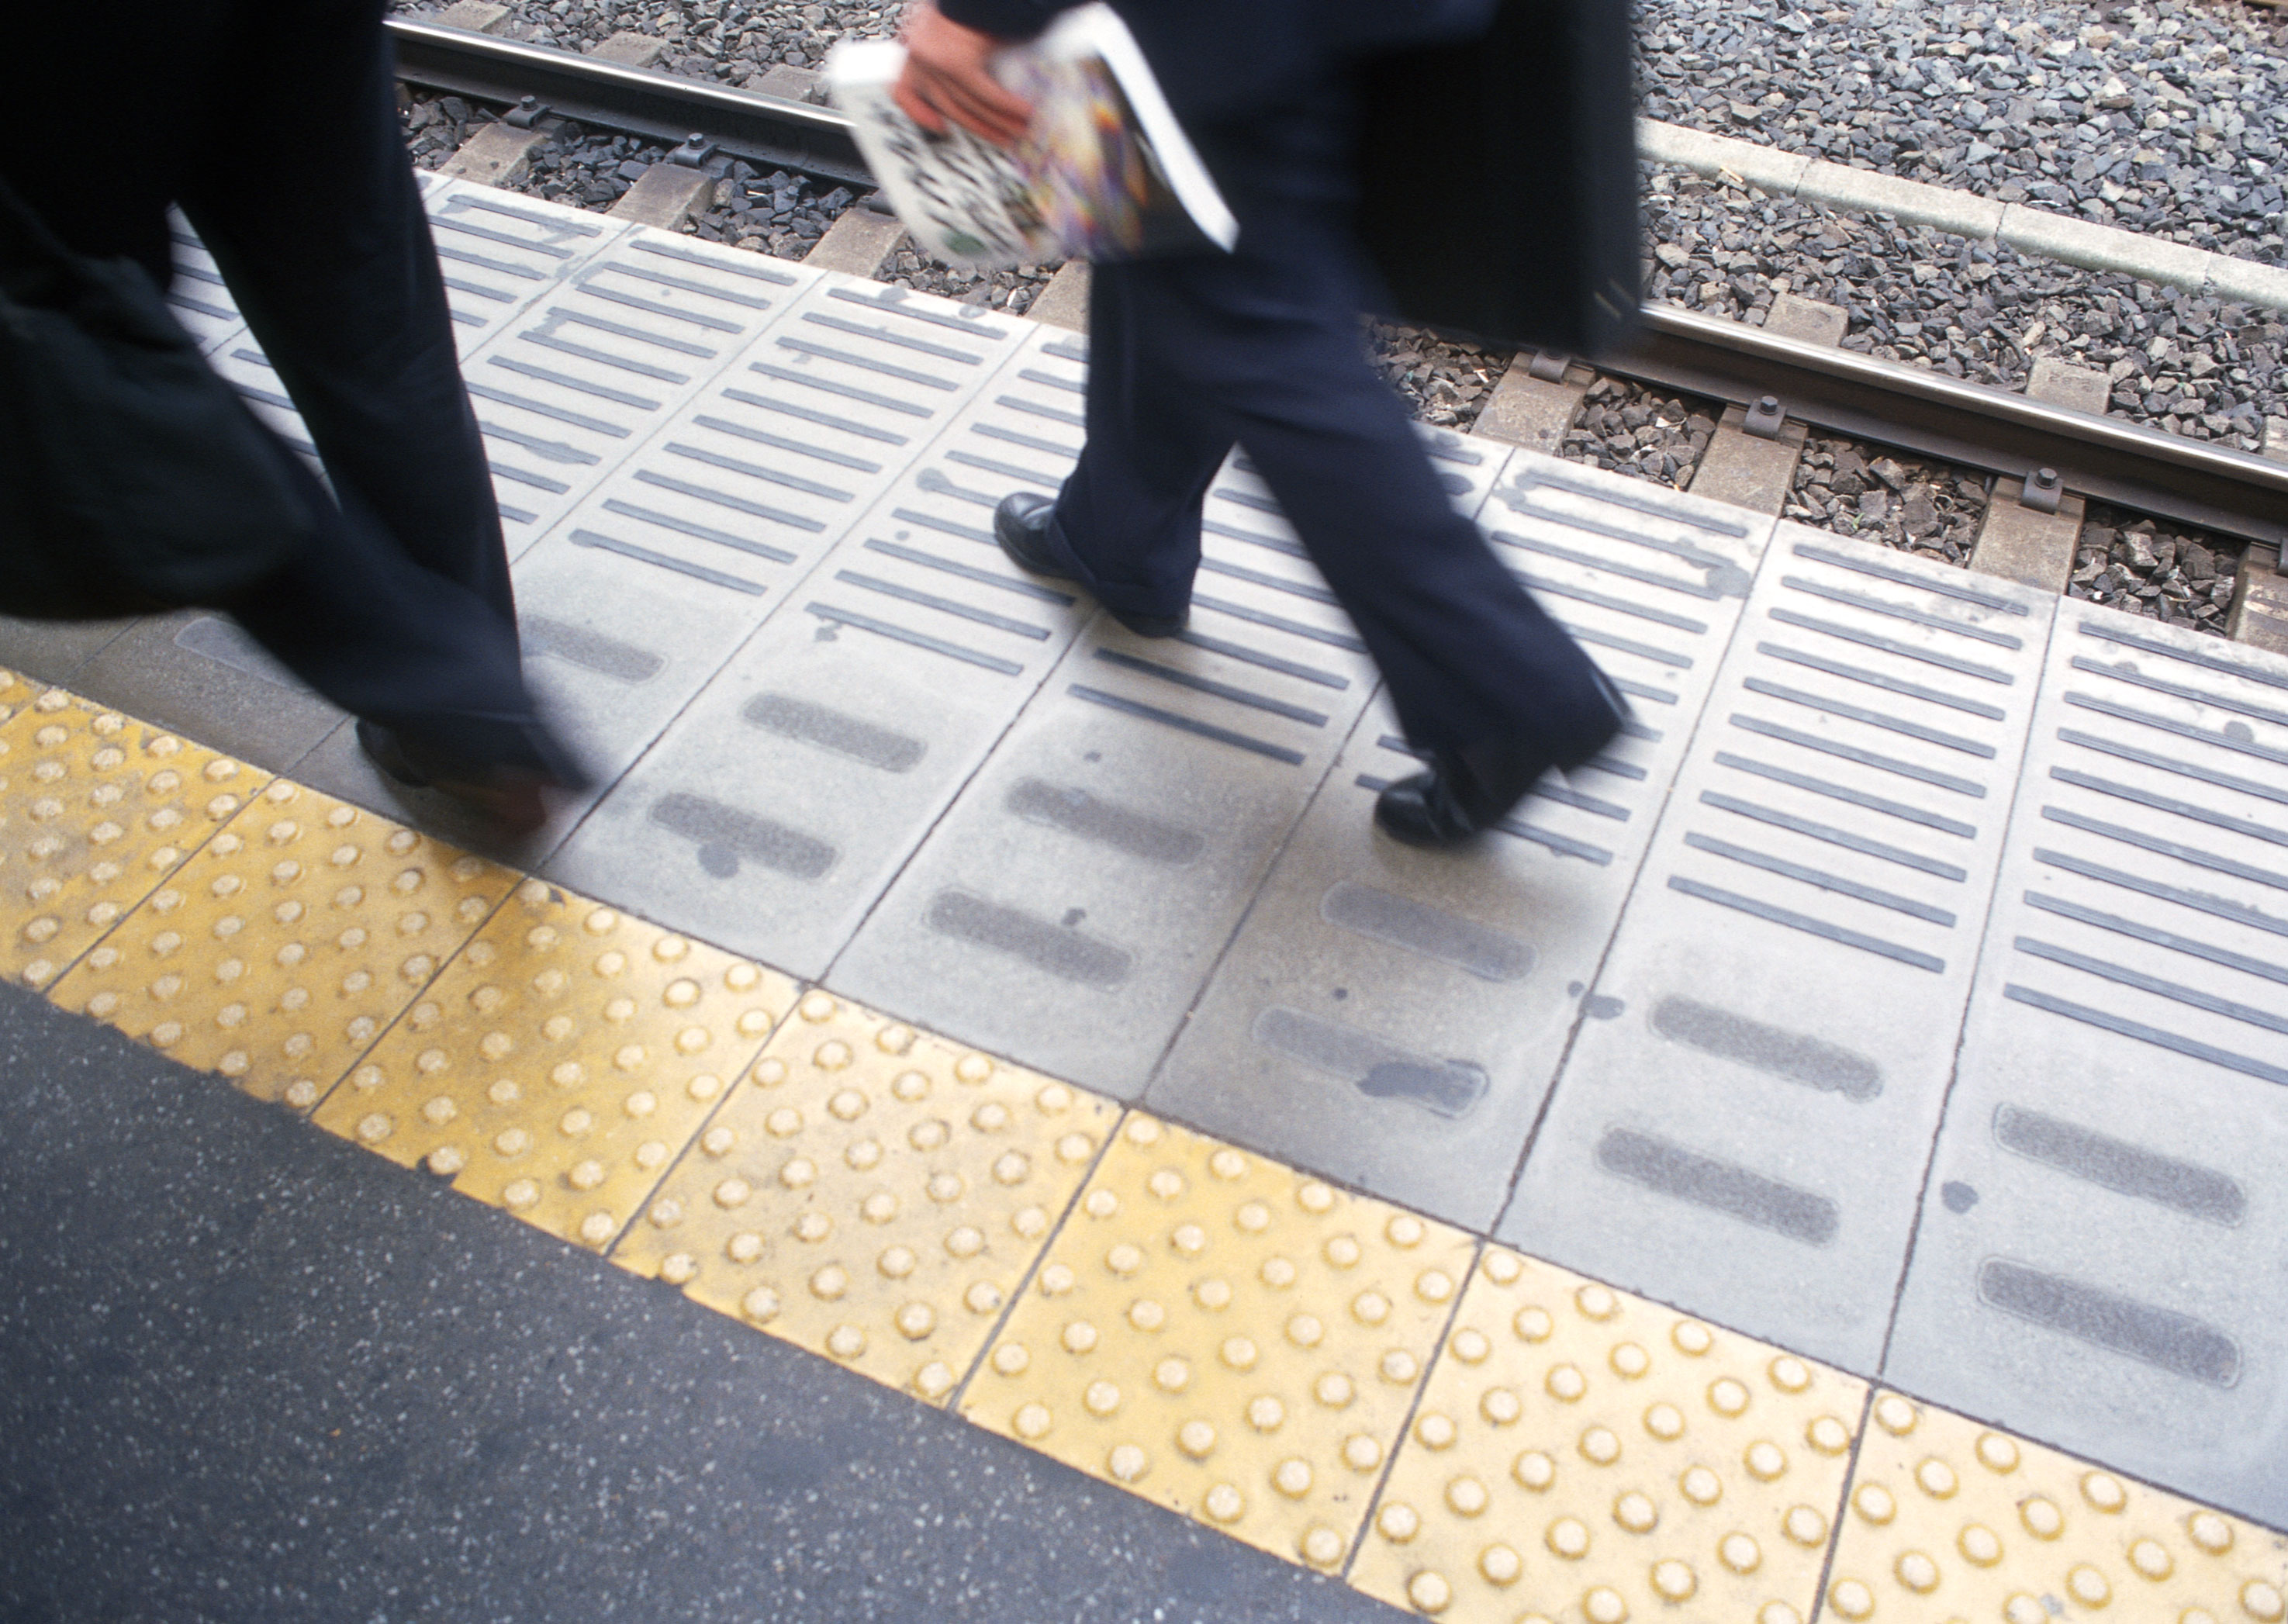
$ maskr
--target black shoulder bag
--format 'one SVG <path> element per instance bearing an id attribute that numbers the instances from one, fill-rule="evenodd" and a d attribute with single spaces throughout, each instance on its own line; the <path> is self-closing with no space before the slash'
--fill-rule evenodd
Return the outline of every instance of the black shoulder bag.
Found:
<path id="1" fill-rule="evenodd" d="M 1610 353 L 1625 343 L 1640 313 L 1641 245 L 1629 0 L 1500 0 L 1490 31 L 1474 40 L 1387 54 L 1362 65 L 1361 234 L 1402 319 L 1584 357 Z"/>
<path id="2" fill-rule="evenodd" d="M 317 518 L 265 431 L 232 389 L 208 367 L 147 272 L 128 257 L 96 261 L 69 250 L 2 179 L 0 183 L 0 612 L 36 618 L 93 618 L 191 605 L 218 605 L 281 565 L 311 535 Z"/>

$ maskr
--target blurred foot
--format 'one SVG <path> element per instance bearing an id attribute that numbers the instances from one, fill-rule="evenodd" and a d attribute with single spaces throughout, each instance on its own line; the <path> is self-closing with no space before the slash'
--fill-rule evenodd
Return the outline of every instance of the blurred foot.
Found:
<path id="1" fill-rule="evenodd" d="M 1019 492 L 1004 498 L 996 508 L 993 531 L 1005 555 L 1029 573 L 1067 582 L 1076 579 L 1057 558 L 1049 538 L 1049 527 L 1055 507 L 1054 499 L 1034 492 Z M 1107 604 L 1106 610 L 1122 625 L 1140 637 L 1156 638 L 1174 636 L 1187 629 L 1188 608 L 1172 615 L 1132 614 Z"/>
<path id="2" fill-rule="evenodd" d="M 361 749 L 385 775 L 402 788 L 434 790 L 471 809 L 503 837 L 519 838 L 536 831 L 549 817 L 544 791 L 576 792 L 588 785 L 587 776 L 538 721 L 513 724 L 455 718 L 445 726 L 456 736 L 455 745 L 442 745 L 433 737 L 361 718 L 354 729 Z M 495 748 L 480 757 L 470 746 L 479 741 Z"/>
<path id="3" fill-rule="evenodd" d="M 1426 849 L 1451 849 L 1464 844 L 1499 823 L 1548 772 L 1574 769 L 1596 756 L 1618 734 L 1629 714 L 1625 701 L 1600 677 L 1599 687 L 1607 709 L 1555 746 L 1546 739 L 1488 741 L 1458 749 L 1429 751 L 1430 770 L 1389 784 L 1378 797 L 1373 820 L 1384 832 L 1402 844 Z"/>

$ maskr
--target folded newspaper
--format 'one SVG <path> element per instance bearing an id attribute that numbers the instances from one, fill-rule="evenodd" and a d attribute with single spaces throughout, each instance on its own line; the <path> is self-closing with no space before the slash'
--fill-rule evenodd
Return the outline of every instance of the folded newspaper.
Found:
<path id="1" fill-rule="evenodd" d="M 944 134 L 928 133 L 897 107 L 892 92 L 905 61 L 905 47 L 892 42 L 846 42 L 829 54 L 828 86 L 889 203 L 922 249 L 946 261 L 990 267 L 1079 257 L 1108 260 L 1233 246 L 1236 222 L 1175 118 L 1128 29 L 1108 4 L 1089 4 L 1064 12 L 1038 38 L 1002 51 L 993 61 L 996 77 L 1035 107 L 1027 134 L 1005 149 L 950 124 Z"/>

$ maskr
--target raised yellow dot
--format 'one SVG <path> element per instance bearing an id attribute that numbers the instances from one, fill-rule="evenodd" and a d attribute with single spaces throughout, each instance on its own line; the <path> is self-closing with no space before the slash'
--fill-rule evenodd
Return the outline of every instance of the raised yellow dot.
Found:
<path id="1" fill-rule="evenodd" d="M 2084 1500 L 2095 1509 L 2107 1514 L 2115 1514 L 2124 1509 L 2127 1502 L 2126 1492 L 2118 1479 L 2105 1472 L 2092 1470 L 2084 1474 L 2079 1484 Z"/>
<path id="2" fill-rule="evenodd" d="M 1267 1433 L 1275 1430 L 1283 1424 L 1285 1414 L 1284 1407 L 1276 1398 L 1267 1395 L 1251 1400 L 1245 1412 L 1248 1422 L 1256 1431 Z"/>
<path id="3" fill-rule="evenodd" d="M 2101 1572 L 2086 1563 L 2071 1568 L 2066 1577 L 2066 1586 L 2070 1594 L 2084 1606 L 2093 1608 L 2104 1606 L 2111 1598 L 2110 1585 Z"/>
<path id="4" fill-rule="evenodd" d="M 1227 1367 L 1243 1372 L 1253 1368 L 1259 1356 L 1257 1345 L 1252 1340 L 1243 1336 L 1235 1336 L 1225 1340 L 1219 1351 L 1219 1357 Z"/>
<path id="5" fill-rule="evenodd" d="M 1551 1368 L 1545 1381 L 1545 1389 L 1552 1397 L 1567 1403 L 1578 1401 L 1587 1391 L 1586 1380 L 1577 1367 L 1568 1362 Z"/>
<path id="6" fill-rule="evenodd" d="M 1302 1536 L 1298 1548 L 1305 1561 L 1313 1566 L 1323 1570 L 1332 1569 L 1340 1560 L 1347 1548 L 1344 1538 L 1334 1530 L 1323 1525 L 1313 1525 Z"/>
<path id="7" fill-rule="evenodd" d="M 1582 1604 L 1584 1615 L 1593 1624 L 1624 1624 L 1629 1615 L 1625 1602 L 1617 1591 L 1609 1587 L 1599 1586 L 1592 1588 L 1585 1594 Z"/>
<path id="8" fill-rule="evenodd" d="M 1382 1446 L 1378 1441 L 1367 1434 L 1356 1433 L 1347 1438 L 1342 1446 L 1342 1454 L 1345 1463 L 1355 1471 L 1368 1472 L 1378 1466 L 1383 1457 Z"/>
<path id="9" fill-rule="evenodd" d="M 1378 1363 L 1378 1372 L 1385 1382 L 1396 1385 L 1410 1385 L 1419 1373 L 1419 1365 L 1412 1354 L 1402 1349 L 1393 1349 L 1386 1351 Z"/>
<path id="10" fill-rule="evenodd" d="M 1784 1452 L 1768 1440 L 1760 1440 L 1748 1447 L 1744 1455 L 1744 1462 L 1751 1475 L 1761 1481 L 1773 1481 L 1785 1473 L 1788 1463 Z"/>
<path id="11" fill-rule="evenodd" d="M 1617 1436 L 1609 1430 L 1601 1426 L 1593 1426 L 1583 1432 L 1577 1443 L 1578 1451 L 1585 1460 L 1600 1466 L 1609 1466 L 1617 1462 L 1621 1455 L 1621 1446 Z"/>
<path id="12" fill-rule="evenodd" d="M 1633 1342 L 1624 1342 L 1615 1345 L 1609 1356 L 1608 1362 L 1616 1374 L 1626 1380 L 1641 1379 L 1650 1369 L 1650 1356 L 1641 1345 Z"/>
<path id="13" fill-rule="evenodd" d="M 1545 1492 L 1555 1482 L 1556 1470 L 1553 1458 L 1540 1450 L 1529 1450 L 1520 1454 L 1513 1462 L 1511 1470 L 1512 1477 L 1521 1486 L 1534 1493 Z"/>
<path id="14" fill-rule="evenodd" d="M 1378 1292 L 1370 1289 L 1361 1293 L 1354 1298 L 1351 1306 L 1352 1316 L 1361 1324 L 1370 1326 L 1379 1325 L 1386 1321 L 1392 1307 L 1389 1299 Z"/>
<path id="15" fill-rule="evenodd" d="M 1651 1573 L 1653 1588 L 1664 1599 L 1672 1604 L 1680 1604 L 1690 1598 L 1697 1589 L 1697 1575 L 1689 1564 L 1671 1557 L 1656 1563 Z"/>
<path id="16" fill-rule="evenodd" d="M 1474 1477 L 1464 1475 L 1452 1478 L 1447 1485 L 1444 1497 L 1447 1504 L 1457 1515 L 1471 1517 L 1482 1515 L 1491 1500 L 1486 1486 Z"/>
<path id="17" fill-rule="evenodd" d="M 1750 1395 L 1745 1386 L 1736 1380 L 1727 1377 L 1713 1382 L 1707 1390 L 1707 1401 L 1711 1408 L 1721 1416 L 1736 1417 L 1744 1413 L 1749 1406 Z"/>
<path id="18" fill-rule="evenodd" d="M 1458 1430 L 1451 1418 L 1438 1411 L 1426 1411 L 1418 1418 L 1414 1430 L 1417 1438 L 1425 1447 L 1434 1450 L 1442 1450 L 1452 1446 L 1458 1438 Z"/>
<path id="19" fill-rule="evenodd" d="M 1514 1548 L 1498 1542 L 1488 1546 L 1480 1552 L 1477 1566 L 1481 1574 L 1487 1581 L 1498 1587 L 1506 1587 L 1515 1583 L 1523 1574 L 1523 1559 Z"/>
<path id="20" fill-rule="evenodd" d="M 1013 1377 L 1021 1374 L 1030 1365 L 1029 1352 L 1021 1343 L 1009 1343 L 1002 1345 L 996 1350 L 992 1358 L 993 1367 L 1001 1374 Z"/>
<path id="21" fill-rule="evenodd" d="M 936 1319 L 933 1310 L 926 1303 L 916 1302 L 902 1305 L 895 1317 L 894 1323 L 901 1333 L 910 1340 L 920 1340 L 929 1335 L 935 1327 Z"/>
<path id="22" fill-rule="evenodd" d="M 1695 1504 L 1704 1506 L 1715 1503 L 1721 1496 L 1723 1490 L 1722 1480 L 1714 1471 L 1704 1466 L 1695 1466 L 1687 1470 L 1679 1478 L 1680 1492 Z"/>
<path id="23" fill-rule="evenodd" d="M 1382 1507 L 1376 1519 L 1376 1530 L 1385 1538 L 1395 1543 L 1405 1543 L 1412 1540 L 1420 1530 L 1420 1517 L 1410 1506 L 1400 1501 L 1388 1501 Z"/>
<path id="24" fill-rule="evenodd" d="M 1591 1544 L 1590 1534 L 1585 1525 L 1577 1518 L 1567 1517 L 1552 1521 L 1545 1533 L 1545 1540 L 1548 1549 L 1555 1555 L 1567 1560 L 1578 1560 L 1587 1555 Z"/>
<path id="25" fill-rule="evenodd" d="M 2063 1514 L 2057 1505 L 2046 1496 L 2035 1495 L 2022 1502 L 2020 1509 L 2021 1520 L 2029 1532 L 2045 1541 L 2055 1539 L 2062 1533 L 2065 1524 Z"/>
<path id="26" fill-rule="evenodd" d="M 2187 1524 L 2189 1537 L 2203 1550 L 2212 1555 L 2220 1555 L 2230 1549 L 2234 1542 L 2234 1528 L 2228 1519 L 2212 1511 L 2202 1510 L 2193 1513 Z"/>
<path id="27" fill-rule="evenodd" d="M 1172 1168 L 1164 1168 L 1155 1171 L 1147 1181 L 1147 1191 L 1163 1200 L 1172 1201 L 1184 1192 L 1187 1184 L 1180 1173 Z"/>
<path id="28" fill-rule="evenodd" d="M 1414 1575 L 1409 1581 L 1407 1590 L 1408 1600 L 1421 1612 L 1434 1615 L 1446 1610 L 1451 1604 L 1452 1592 L 1450 1583 L 1439 1573 L 1426 1570 Z"/>
<path id="29" fill-rule="evenodd" d="M 1791 1508 L 1784 1516 L 1782 1521 L 1783 1533 L 1792 1541 L 1806 1548 L 1815 1548 L 1824 1543 L 1827 1533 L 1827 1521 L 1823 1514 L 1810 1506 L 1799 1504 Z"/>
<path id="30" fill-rule="evenodd" d="M 1847 1619 L 1857 1620 L 1871 1616 L 1875 1607 L 1875 1597 L 1870 1587 L 1856 1579 L 1844 1578 L 1835 1581 L 1829 1590 L 1829 1601 L 1838 1614 Z"/>
<path id="31" fill-rule="evenodd" d="M 1958 1479 L 1953 1470 L 1943 1462 L 1932 1456 L 1919 1463 L 1915 1473 L 1917 1484 L 1924 1493 L 1936 1499 L 1950 1498 L 1958 1489 Z"/>
<path id="32" fill-rule="evenodd" d="M 1091 1323 L 1084 1319 L 1076 1319 L 1067 1324 L 1061 1335 L 1061 1342 L 1067 1351 L 1076 1355 L 1084 1355 L 1092 1351 L 1099 1343 L 1099 1334 Z"/>
<path id="33" fill-rule="evenodd" d="M 1982 1432 L 1976 1442 L 1975 1452 L 1982 1464 L 1997 1474 L 2006 1474 L 2014 1470 L 2020 1462 L 2020 1453 L 2017 1444 L 2006 1435 L 1992 1431 Z"/>
<path id="34" fill-rule="evenodd" d="M 1886 1394 L 1874 1406 L 1875 1420 L 1888 1432 L 1895 1436 L 1903 1436 L 1912 1431 L 1919 1422 L 1919 1412 L 1911 1401 L 1897 1394 Z"/>
<path id="35" fill-rule="evenodd" d="M 1019 1436 L 1029 1440 L 1037 1440 L 1049 1433 L 1053 1425 L 1053 1415 L 1046 1406 L 1036 1402 L 1022 1405 L 1013 1416 L 1013 1427 Z"/>
<path id="36" fill-rule="evenodd" d="M 2284 1599 L 2280 1588 L 2263 1580 L 2251 1579 L 2242 1588 L 2238 1598 L 2242 1610 L 2259 1624 L 2276 1624 L 2288 1615 L 2288 1599 Z"/>
<path id="37" fill-rule="evenodd" d="M 1117 1385 L 1108 1381 L 1100 1380 L 1089 1383 L 1083 1395 L 1084 1406 L 1093 1414 L 1100 1418 L 1114 1414 L 1121 1406 L 1123 1396 Z"/>
<path id="38" fill-rule="evenodd" d="M 1736 1532 L 1726 1535 L 1718 1544 L 1719 1559 L 1732 1572 L 1744 1575 L 1752 1573 L 1760 1566 L 1761 1560 L 1760 1548 L 1752 1537 L 1744 1533 Z"/>
<path id="39" fill-rule="evenodd" d="M 1156 1386 L 1168 1393 L 1180 1393 L 1189 1386 L 1193 1371 L 1188 1361 L 1180 1357 L 1171 1357 L 1158 1362 L 1154 1368 L 1153 1378 Z"/>
<path id="40" fill-rule="evenodd" d="M 1684 1433 L 1687 1426 L 1682 1413 L 1673 1406 L 1664 1402 L 1649 1406 L 1644 1414 L 1643 1423 L 1649 1435 L 1664 1441 L 1673 1441 Z"/>
<path id="41" fill-rule="evenodd" d="M 1482 1396 L 1479 1406 L 1482 1415 L 1490 1423 L 1497 1426 L 1508 1426 L 1515 1423 L 1524 1413 L 1522 1400 L 1513 1389 L 1498 1386 L 1490 1389 Z"/>
<path id="42" fill-rule="evenodd" d="M 1857 1515 L 1869 1524 L 1879 1526 L 1887 1525 L 1896 1515 L 1896 1501 L 1888 1489 L 1879 1484 L 1869 1483 L 1862 1485 L 1854 1495 L 1852 1504 Z"/>
<path id="43" fill-rule="evenodd" d="M 1245 1498 L 1236 1487 L 1228 1484 L 1217 1484 L 1211 1487 L 1203 1501 L 1203 1505 L 1210 1518 L 1217 1523 L 1227 1525 L 1236 1521 L 1243 1515 L 1246 1506 Z"/>
<path id="44" fill-rule="evenodd" d="M 1641 1534 L 1650 1532 L 1657 1524 L 1657 1509 L 1648 1496 L 1640 1492 L 1631 1491 L 1617 1497 L 1612 1509 L 1615 1523 L 1628 1532 Z"/>
<path id="45" fill-rule="evenodd" d="M 1850 1430 L 1839 1419 L 1831 1415 L 1823 1415 L 1814 1420 L 1806 1430 L 1806 1441 L 1816 1453 L 1832 1456 L 1847 1452 L 1851 1440 Z"/>
<path id="46" fill-rule="evenodd" d="M 1244 1176 L 1248 1170 L 1247 1160 L 1241 1153 L 1227 1147 L 1217 1149 L 1211 1156 L 1208 1163 L 1211 1173 L 1219 1179 L 1229 1182 Z"/>
<path id="47" fill-rule="evenodd" d="M 922 1367 L 913 1376 L 913 1387 L 925 1398 L 933 1401 L 943 1398 L 956 1385 L 957 1378 L 951 1368 L 944 1362 L 933 1360 Z"/>
<path id="48" fill-rule="evenodd" d="M 1214 1449 L 1218 1441 L 1215 1428 L 1204 1420 L 1195 1419 L 1187 1422 L 1178 1430 L 1177 1441 L 1180 1450 L 1193 1460 L 1205 1459 Z"/>
<path id="49" fill-rule="evenodd" d="M 751 1321 L 758 1324 L 767 1323 L 777 1317 L 781 1310 L 781 1303 L 777 1294 L 768 1287 L 758 1287 L 747 1292 L 741 1300 L 742 1312 Z"/>
<path id="50" fill-rule="evenodd" d="M 1529 1305 L 1518 1311 L 1512 1322 L 1513 1334 L 1521 1340 L 1537 1343 L 1545 1340 L 1553 1333 L 1553 1321 L 1546 1311 L 1537 1305 Z"/>
<path id="51" fill-rule="evenodd" d="M 1920 1550 L 1910 1550 L 1901 1554 L 1894 1565 L 1894 1573 L 1901 1585 L 1917 1594 L 1926 1594 L 1936 1588 L 1941 1577 L 1937 1565 L 1929 1556 Z"/>
<path id="52" fill-rule="evenodd" d="M 1309 1492 L 1314 1481 L 1314 1473 L 1309 1464 L 1299 1458 L 1291 1457 L 1277 1464 L 1272 1474 L 1272 1483 L 1279 1493 L 1291 1499 L 1299 1499 Z"/>
<path id="53" fill-rule="evenodd" d="M 1969 1523 L 1963 1527 L 1957 1539 L 1957 1548 L 1966 1560 L 1980 1567 L 1990 1567 L 1999 1562 L 2004 1553 L 2002 1542 L 1994 1532 L 1982 1524 Z"/>

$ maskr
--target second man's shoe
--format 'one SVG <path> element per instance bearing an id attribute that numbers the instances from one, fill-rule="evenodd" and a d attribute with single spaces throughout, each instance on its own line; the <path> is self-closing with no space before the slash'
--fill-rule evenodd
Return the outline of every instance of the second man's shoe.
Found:
<path id="1" fill-rule="evenodd" d="M 996 507 L 993 532 L 1004 553 L 1027 573 L 1068 581 L 1075 579 L 1054 556 L 1048 539 L 1048 527 L 1054 511 L 1054 499 L 1037 493 L 1021 491 L 1005 497 Z M 1140 637 L 1156 638 L 1176 636 L 1187 628 L 1188 611 L 1168 616 L 1128 613 L 1107 604 L 1106 609 L 1119 623 Z"/>
<path id="2" fill-rule="evenodd" d="M 1402 844 L 1433 850 L 1456 847 L 1498 824 L 1550 770 L 1570 770 L 1594 757 L 1619 733 L 1629 714 L 1625 702 L 1600 674 L 1598 685 L 1607 710 L 1560 744 L 1546 741 L 1490 741 L 1458 749 L 1429 751 L 1430 770 L 1389 784 L 1378 796 L 1373 820 L 1383 831 Z"/>

